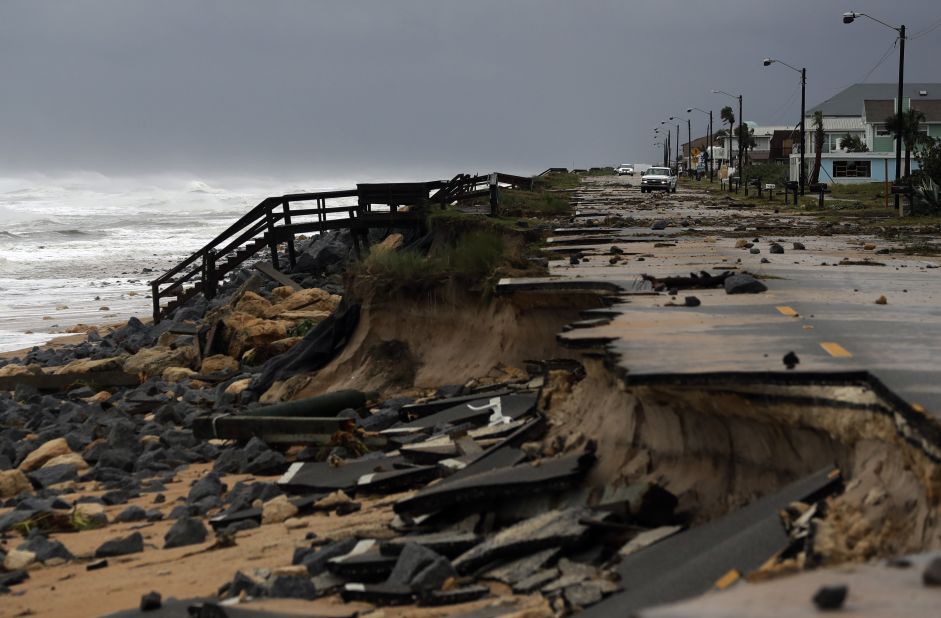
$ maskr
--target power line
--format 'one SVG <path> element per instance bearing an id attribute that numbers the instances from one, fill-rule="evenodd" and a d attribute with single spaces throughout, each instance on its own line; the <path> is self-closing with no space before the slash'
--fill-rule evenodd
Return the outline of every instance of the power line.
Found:
<path id="1" fill-rule="evenodd" d="M 908 36 L 909 40 L 914 40 L 928 34 L 939 27 L 941 27 L 941 19 L 939 19 L 926 28 L 913 34 L 914 35 Z"/>
<path id="2" fill-rule="evenodd" d="M 797 89 L 793 90 L 791 96 L 778 108 L 772 113 L 771 117 L 776 121 L 781 118 L 784 113 L 788 107 L 792 104 L 798 95 L 800 90 L 798 87 Z"/>

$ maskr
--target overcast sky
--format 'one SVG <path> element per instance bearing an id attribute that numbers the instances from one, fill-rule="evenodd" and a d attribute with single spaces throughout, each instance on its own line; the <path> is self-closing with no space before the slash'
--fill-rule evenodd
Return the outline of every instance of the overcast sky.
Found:
<path id="1" fill-rule="evenodd" d="M 112 174 L 154 173 L 304 175 L 375 173 L 436 177 L 463 171 L 501 170 L 531 174 L 549 166 L 585 166 L 656 159 L 652 127 L 692 106 L 717 110 L 733 100 L 710 93 L 713 88 L 744 94 L 745 119 L 763 124 L 794 124 L 799 116 L 799 75 L 781 66 L 762 67 L 762 57 L 773 56 L 808 70 L 808 108 L 857 81 L 890 82 L 897 80 L 897 49 L 866 77 L 892 45 L 894 32 L 867 19 L 843 26 L 840 15 L 848 10 L 864 11 L 891 23 L 905 23 L 912 35 L 940 22 L 939 0 L 658 0 L 654 1 L 602 0 L 337 0 L 0 0 L 0 174 L 86 170 Z M 907 43 L 906 81 L 941 82 L 941 25 Z M 705 133 L 704 116 L 693 114 L 693 137 Z"/>

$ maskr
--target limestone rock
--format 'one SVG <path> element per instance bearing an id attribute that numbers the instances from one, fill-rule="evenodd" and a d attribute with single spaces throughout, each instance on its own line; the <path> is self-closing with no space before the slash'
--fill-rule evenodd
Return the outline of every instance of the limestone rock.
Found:
<path id="1" fill-rule="evenodd" d="M 62 366 L 53 368 L 51 373 L 56 374 L 79 373 L 79 374 L 121 370 L 126 356 L 119 356 L 95 360 L 91 359 L 79 359 Z"/>
<path id="2" fill-rule="evenodd" d="M 289 297 L 294 294 L 295 290 L 292 286 L 280 286 L 273 289 L 271 293 L 276 298 L 280 301 L 285 299 Z"/>
<path id="3" fill-rule="evenodd" d="M 245 378 L 240 380 L 233 382 L 226 387 L 224 392 L 229 395 L 238 395 L 246 389 L 251 385 L 252 378 Z"/>
<path id="4" fill-rule="evenodd" d="M 101 403 L 108 400 L 112 395 L 112 393 L 106 390 L 101 390 L 91 397 L 85 398 L 82 400 L 88 403 Z"/>
<path id="5" fill-rule="evenodd" d="M 53 458 L 64 455 L 73 454 L 65 438 L 56 438 L 43 444 L 28 455 L 19 466 L 19 470 L 25 472 L 29 472 L 37 469 Z"/>
<path id="6" fill-rule="evenodd" d="M 42 370 L 41 366 L 33 364 L 29 365 L 11 364 L 0 367 L 0 377 L 26 375 L 42 375 Z"/>
<path id="7" fill-rule="evenodd" d="M 93 503 L 77 503 L 74 510 L 76 519 L 80 519 L 86 522 L 89 527 L 99 527 L 108 524 L 103 504 Z"/>
<path id="8" fill-rule="evenodd" d="M 194 353 L 193 349 L 189 347 L 184 347 L 173 349 L 166 347 L 157 346 L 150 348 L 144 348 L 126 360 L 123 367 L 124 371 L 133 375 L 142 375 L 147 378 L 162 376 L 163 371 L 170 367 L 181 367 L 190 365 L 193 359 Z"/>
<path id="9" fill-rule="evenodd" d="M 267 311 L 266 316 L 270 318 L 278 316 L 287 311 L 295 311 L 300 309 L 322 311 L 333 313 L 342 298 L 319 288 L 309 288 L 295 292 L 289 297 L 274 305 Z"/>
<path id="10" fill-rule="evenodd" d="M 264 503 L 262 509 L 262 524 L 280 523 L 297 514 L 298 508 L 290 502 L 286 496 L 280 495 Z"/>
<path id="11" fill-rule="evenodd" d="M 40 468 L 48 468 L 59 465 L 71 465 L 77 470 L 84 470 L 89 467 L 88 463 L 77 453 L 72 452 L 54 457 L 43 464 Z"/>
<path id="12" fill-rule="evenodd" d="M 23 491 L 27 491 L 32 489 L 32 485 L 22 471 L 16 469 L 0 471 L 0 498 L 11 498 Z"/>
<path id="13" fill-rule="evenodd" d="M 13 549 L 6 556 L 3 562 L 3 567 L 8 571 L 18 571 L 24 569 L 37 560 L 35 553 L 29 551 Z"/>
<path id="14" fill-rule="evenodd" d="M 174 383 L 179 382 L 187 378 L 191 378 L 199 374 L 188 367 L 168 367 L 163 371 L 162 376 L 163 381 L 170 383 Z"/>
<path id="15" fill-rule="evenodd" d="M 399 249 L 404 243 L 404 236 L 399 233 L 393 233 L 388 236 L 382 241 L 371 248 L 371 253 L 383 253 L 393 251 Z"/>
<path id="16" fill-rule="evenodd" d="M 269 320 L 256 317 L 239 311 L 230 314 L 224 318 L 225 325 L 231 335 L 228 344 L 227 354 L 234 358 L 241 358 L 243 353 L 253 348 L 264 350 L 273 342 L 287 337 L 287 328 L 291 323 L 279 320 Z"/>
<path id="17" fill-rule="evenodd" d="M 200 371 L 204 374 L 208 374 L 218 372 L 231 372 L 238 371 L 239 367 L 239 363 L 236 359 L 226 355 L 218 354 L 203 359 Z"/>
<path id="18" fill-rule="evenodd" d="M 267 316 L 272 307 L 271 302 L 253 291 L 246 291 L 239 300 L 235 307 L 235 311 L 247 314 L 255 317 L 262 318 Z"/>

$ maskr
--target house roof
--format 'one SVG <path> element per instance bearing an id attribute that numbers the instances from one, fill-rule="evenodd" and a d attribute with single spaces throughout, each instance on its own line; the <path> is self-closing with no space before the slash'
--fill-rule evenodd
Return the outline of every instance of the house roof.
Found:
<path id="1" fill-rule="evenodd" d="M 895 104 L 894 100 L 868 100 L 864 101 L 864 115 L 866 120 L 872 123 L 880 123 L 884 121 L 895 114 Z"/>
<path id="2" fill-rule="evenodd" d="M 856 117 L 830 117 L 826 116 L 823 118 L 824 132 L 830 132 L 865 131 L 865 126 L 861 117 L 857 115 Z M 805 130 L 809 133 L 813 133 L 813 116 L 805 118 Z M 880 119 L 875 122 L 881 122 L 884 117 L 875 116 Z"/>
<path id="3" fill-rule="evenodd" d="M 807 111 L 807 115 L 812 115 L 817 111 L 822 111 L 825 116 L 857 116 L 862 112 L 861 103 L 866 100 L 894 100 L 897 95 L 898 83 L 863 83 L 852 85 Z M 920 98 L 930 97 L 935 98 L 941 97 L 941 83 L 906 83 L 903 87 L 903 96 L 916 101 Z M 921 97 L 920 91 L 927 91 L 927 97 Z"/>
<path id="4" fill-rule="evenodd" d="M 912 100 L 912 108 L 923 113 L 927 122 L 941 122 L 941 99 L 926 100 L 926 99 Z"/>

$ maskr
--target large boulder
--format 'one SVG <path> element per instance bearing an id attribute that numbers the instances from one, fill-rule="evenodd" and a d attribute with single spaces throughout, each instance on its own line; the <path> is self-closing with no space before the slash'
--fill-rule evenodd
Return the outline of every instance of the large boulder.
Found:
<path id="1" fill-rule="evenodd" d="M 291 503 L 285 495 L 280 495 L 264 503 L 262 507 L 262 524 L 280 523 L 297 514 L 298 512 L 298 507 Z"/>
<path id="2" fill-rule="evenodd" d="M 340 270 L 349 257 L 352 250 L 352 235 L 347 231 L 336 231 L 323 233 L 314 238 L 306 248 L 298 257 L 293 273 L 310 273 L 316 275 L 331 274 Z"/>
<path id="3" fill-rule="evenodd" d="M 20 464 L 18 469 L 24 472 L 29 472 L 38 469 L 52 459 L 60 456 L 74 454 L 70 448 L 65 438 L 57 438 L 46 442 L 28 454 Z"/>
<path id="4" fill-rule="evenodd" d="M 74 373 L 81 374 L 111 371 L 118 371 L 122 369 L 126 356 L 118 356 L 94 360 L 92 359 L 79 359 L 62 366 L 56 367 L 51 369 L 51 373 L 56 374 L 67 374 Z"/>
<path id="5" fill-rule="evenodd" d="M 229 334 L 229 338 L 227 351 L 229 356 L 239 359 L 245 351 L 255 348 L 264 350 L 275 341 L 286 338 L 290 323 L 279 320 L 266 320 L 238 311 L 231 313 L 224 318 L 224 323 Z"/>
<path id="6" fill-rule="evenodd" d="M 218 372 L 222 372 L 226 373 L 239 371 L 239 361 L 229 356 L 221 354 L 205 357 L 202 362 L 200 371 L 204 374 L 208 374 Z"/>
<path id="7" fill-rule="evenodd" d="M 273 305 L 268 300 L 256 293 L 251 291 L 245 291 L 235 306 L 235 310 L 256 317 L 262 318 L 267 317 Z"/>
<path id="8" fill-rule="evenodd" d="M 274 305 L 268 309 L 266 316 L 270 318 L 276 317 L 286 312 L 294 312 L 300 310 L 325 312 L 329 314 L 335 311 L 341 300 L 341 296 L 333 295 L 321 288 L 308 288 L 293 293 L 292 295 Z"/>
<path id="9" fill-rule="evenodd" d="M 40 468 L 49 468 L 60 465 L 69 465 L 80 471 L 88 468 L 89 466 L 79 453 L 70 452 L 65 454 L 54 457 L 43 464 Z"/>
<path id="10" fill-rule="evenodd" d="M 195 351 L 188 346 L 175 349 L 161 346 L 157 346 L 150 348 L 143 348 L 124 362 L 123 368 L 125 372 L 135 375 L 141 375 L 147 378 L 160 377 L 167 368 L 174 367 L 185 367 L 190 365 L 194 358 Z"/>
<path id="11" fill-rule="evenodd" d="M 15 470 L 8 470 L 0 471 L 0 498 L 4 499 L 13 497 L 24 491 L 32 490 L 32 486 L 30 482 L 22 471 L 14 469 Z"/>
<path id="12" fill-rule="evenodd" d="M 388 236 L 379 243 L 370 248 L 370 252 L 374 254 L 384 253 L 394 251 L 400 248 L 404 243 L 404 236 L 399 233 L 393 233 Z"/>
<path id="13" fill-rule="evenodd" d="M 192 378 L 198 375 L 195 371 L 187 367 L 167 367 L 162 374 L 162 381 L 169 383 L 176 383 L 188 378 Z"/>
<path id="14" fill-rule="evenodd" d="M 35 364 L 23 365 L 11 363 L 0 368 L 0 377 L 30 375 L 42 375 L 43 373 L 41 365 Z"/>

